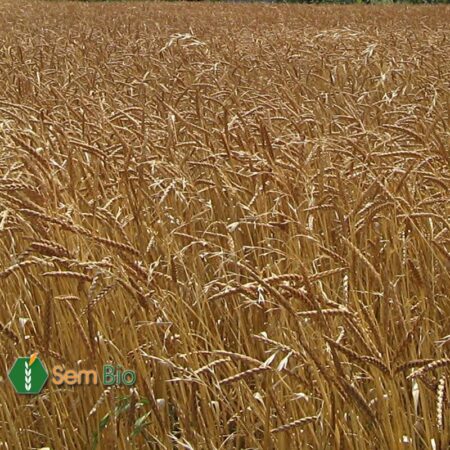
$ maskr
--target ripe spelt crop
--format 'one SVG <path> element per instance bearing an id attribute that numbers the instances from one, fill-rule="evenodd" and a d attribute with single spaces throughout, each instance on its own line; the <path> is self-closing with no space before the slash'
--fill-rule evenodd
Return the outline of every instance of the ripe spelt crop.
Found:
<path id="1" fill-rule="evenodd" d="M 0 387 L 0 447 L 12 449 L 158 448 L 370 449 L 449 448 L 448 402 L 450 310 L 449 156 L 450 144 L 450 6 L 307 6 L 248 4 L 85 3 L 0 0 L 0 344 L 2 352 Z M 57 387 L 49 383 L 38 397 L 17 396 L 7 381 L 7 371 L 15 359 L 37 351 L 46 365 L 100 370 L 109 361 L 137 371 L 136 389 L 95 386 Z"/>

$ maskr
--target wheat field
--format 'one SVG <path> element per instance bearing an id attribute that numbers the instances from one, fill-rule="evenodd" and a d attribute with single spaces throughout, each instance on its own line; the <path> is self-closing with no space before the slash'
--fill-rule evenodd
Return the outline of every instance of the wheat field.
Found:
<path id="1" fill-rule="evenodd" d="M 256 4 L 108 3 L 49 2 L 0 0 L 0 351 L 0 449 L 22 449 L 441 449 L 449 449 L 450 287 L 449 206 L 450 92 L 450 6 L 304 6 Z M 7 378 L 8 370 L 16 358 L 37 352 L 48 368 L 58 364 L 71 369 L 97 369 L 109 361 L 137 371 L 136 387 L 54 386 L 49 382 L 39 396 L 17 396 Z"/>

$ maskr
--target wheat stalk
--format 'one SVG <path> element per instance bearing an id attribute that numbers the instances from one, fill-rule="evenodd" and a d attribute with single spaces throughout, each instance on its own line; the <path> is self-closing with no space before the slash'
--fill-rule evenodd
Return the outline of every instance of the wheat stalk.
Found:
<path id="1" fill-rule="evenodd" d="M 282 425 L 278 427 L 274 428 L 269 431 L 272 433 L 279 433 L 289 431 L 295 428 L 301 427 L 311 423 L 317 421 L 318 417 L 319 416 L 310 416 L 312 417 L 307 417 L 299 419 L 296 420 L 287 424 Z"/>

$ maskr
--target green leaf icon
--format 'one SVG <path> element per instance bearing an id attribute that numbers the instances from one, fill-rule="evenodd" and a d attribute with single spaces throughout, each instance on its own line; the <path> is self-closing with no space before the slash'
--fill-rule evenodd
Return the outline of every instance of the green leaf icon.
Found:
<path id="1" fill-rule="evenodd" d="M 40 393 L 48 378 L 48 373 L 42 361 L 38 358 L 36 354 L 34 354 L 29 357 L 21 357 L 16 359 L 8 374 L 8 378 L 14 387 L 15 391 L 19 394 L 36 394 Z"/>

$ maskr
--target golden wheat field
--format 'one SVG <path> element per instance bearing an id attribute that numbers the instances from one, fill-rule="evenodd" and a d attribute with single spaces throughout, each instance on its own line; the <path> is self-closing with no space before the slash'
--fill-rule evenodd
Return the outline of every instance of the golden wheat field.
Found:
<path id="1" fill-rule="evenodd" d="M 450 444 L 450 276 L 449 192 L 450 106 L 450 6 L 299 6 L 258 4 L 104 3 L 0 1 L 0 449 L 390 449 L 448 449 Z M 101 370 L 108 362 L 137 372 L 135 386 L 46 384 L 40 395 L 17 395 L 7 376 L 14 360 L 37 352 L 49 371 L 57 364 L 68 370 Z"/>

